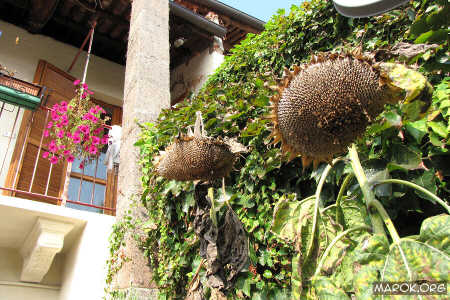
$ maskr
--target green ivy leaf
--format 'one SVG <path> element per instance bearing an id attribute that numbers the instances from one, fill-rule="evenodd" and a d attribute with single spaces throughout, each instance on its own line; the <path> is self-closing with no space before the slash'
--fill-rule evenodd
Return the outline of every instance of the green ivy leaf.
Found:
<path id="1" fill-rule="evenodd" d="M 406 146 L 399 144 L 393 144 L 391 151 L 391 160 L 387 165 L 389 172 L 397 169 L 404 170 L 410 170 L 417 169 L 419 165 L 422 161 L 420 155 Z"/>
<path id="2" fill-rule="evenodd" d="M 407 123 L 405 127 L 407 132 L 414 138 L 417 143 L 421 143 L 421 142 L 423 138 L 428 132 L 427 124 L 426 120 L 419 120 L 419 121 Z"/>
<path id="3" fill-rule="evenodd" d="M 423 187 L 433 193 L 436 194 L 437 190 L 437 187 L 435 182 L 436 178 L 435 173 L 433 169 L 430 170 L 426 171 L 425 171 L 418 177 L 414 179 L 413 178 L 413 182 Z M 435 203 L 434 199 L 427 195 L 419 191 L 415 190 L 415 193 L 420 197 L 428 200 L 432 202 L 433 203 Z"/>
<path id="4" fill-rule="evenodd" d="M 393 111 L 389 111 L 384 114 L 384 116 L 387 121 L 391 126 L 398 127 L 402 126 L 402 119 L 400 115 Z"/>
<path id="5" fill-rule="evenodd" d="M 422 34 L 414 40 L 415 45 L 416 44 L 429 43 L 437 43 L 445 41 L 448 35 L 449 31 L 445 29 L 441 29 L 437 30 L 431 30 L 426 32 Z"/>
<path id="6" fill-rule="evenodd" d="M 264 277 L 269 279 L 273 277 L 272 272 L 269 270 L 265 270 L 263 274 Z"/>
<path id="7" fill-rule="evenodd" d="M 444 138 L 447 138 L 448 134 L 448 131 L 446 125 L 445 126 L 443 122 L 427 122 L 428 125 L 433 131 L 434 132 Z"/>

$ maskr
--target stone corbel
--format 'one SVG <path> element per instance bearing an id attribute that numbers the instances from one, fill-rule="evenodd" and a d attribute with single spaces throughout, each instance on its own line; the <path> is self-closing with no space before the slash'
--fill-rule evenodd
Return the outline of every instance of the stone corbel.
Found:
<path id="1" fill-rule="evenodd" d="M 73 224 L 66 223 L 47 219 L 39 217 L 36 222 L 33 228 L 25 240 L 20 250 L 23 260 L 22 270 L 20 279 L 21 281 L 39 283 L 49 270 L 54 258 L 56 254 L 62 250 L 65 236 L 74 228 Z"/>

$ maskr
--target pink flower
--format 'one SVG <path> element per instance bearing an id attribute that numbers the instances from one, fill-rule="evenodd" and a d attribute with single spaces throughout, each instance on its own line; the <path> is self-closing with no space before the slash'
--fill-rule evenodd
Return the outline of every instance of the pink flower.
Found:
<path id="1" fill-rule="evenodd" d="M 67 137 L 70 138 L 72 137 L 72 135 L 70 131 L 67 131 L 66 134 Z"/>
<path id="2" fill-rule="evenodd" d="M 96 136 L 91 136 L 92 144 L 94 145 L 98 145 L 100 142 L 100 138 Z"/>
<path id="3" fill-rule="evenodd" d="M 58 147 L 59 150 L 65 149 L 66 146 L 65 145 L 61 145 L 59 146 Z"/>
<path id="4" fill-rule="evenodd" d="M 58 159 L 59 160 L 57 156 L 56 155 L 50 158 L 50 160 L 51 164 L 55 164 L 58 163 Z"/>
<path id="5" fill-rule="evenodd" d="M 42 154 L 43 159 L 44 158 L 48 158 L 48 157 L 50 153 L 46 151 Z"/>
<path id="6" fill-rule="evenodd" d="M 94 93 L 93 91 L 89 90 L 87 90 L 87 93 L 91 95 L 95 94 Z"/>
<path id="7" fill-rule="evenodd" d="M 98 113 L 97 106 L 96 107 L 92 107 L 89 111 L 89 113 L 94 114 Z"/>
<path id="8" fill-rule="evenodd" d="M 50 136 L 49 135 L 49 131 L 48 130 L 44 130 L 43 132 L 43 136 L 46 137 Z"/>
<path id="9" fill-rule="evenodd" d="M 82 120 L 91 120 L 92 116 L 90 113 L 85 114 L 82 118 Z"/>
<path id="10" fill-rule="evenodd" d="M 68 106 L 68 103 L 66 101 L 62 101 L 61 103 L 60 101 L 60 105 L 66 107 Z"/>
<path id="11" fill-rule="evenodd" d="M 64 130 L 60 130 L 57 134 L 58 138 L 62 139 L 63 137 L 64 139 L 65 134 Z"/>
<path id="12" fill-rule="evenodd" d="M 72 137 L 73 143 L 78 144 L 82 141 L 81 140 L 80 136 L 76 135 L 73 135 Z"/>
<path id="13" fill-rule="evenodd" d="M 88 134 L 83 137 L 83 141 L 87 141 L 91 138 L 90 137 Z"/>
<path id="14" fill-rule="evenodd" d="M 85 93 L 84 91 L 81 96 L 82 99 L 85 99 L 87 95 L 86 91 Z"/>
<path id="15" fill-rule="evenodd" d="M 88 85 L 85 83 L 82 84 L 83 89 L 87 89 L 86 90 L 88 89 Z"/>
<path id="16" fill-rule="evenodd" d="M 104 135 L 101 140 L 101 143 L 104 144 L 108 144 L 109 135 L 108 137 L 108 135 Z"/>
<path id="17" fill-rule="evenodd" d="M 48 146 L 50 151 L 54 153 L 54 152 L 58 151 L 58 148 L 54 140 L 52 140 L 49 144 Z"/>
<path id="18" fill-rule="evenodd" d="M 63 153 L 64 156 L 67 156 L 71 154 L 71 151 L 69 150 L 64 150 Z"/>
<path id="19" fill-rule="evenodd" d="M 69 155 L 67 158 L 67 161 L 71 163 L 75 160 L 75 157 L 73 155 Z M 83 169 L 81 167 L 80 165 L 80 169 Z"/>
<path id="20" fill-rule="evenodd" d="M 79 165 L 80 170 L 81 169 L 84 169 L 84 162 L 81 162 Z"/>
<path id="21" fill-rule="evenodd" d="M 69 122 L 70 121 L 66 118 L 68 117 L 64 118 L 63 119 L 60 124 L 63 126 L 67 126 Z"/>
<path id="22" fill-rule="evenodd" d="M 53 121 L 57 121 L 61 118 L 60 117 L 55 111 L 52 111 L 51 116 L 51 117 Z"/>
<path id="23" fill-rule="evenodd" d="M 93 116 L 91 116 L 91 120 L 93 123 L 97 123 L 97 122 L 99 119 L 97 117 Z"/>
<path id="24" fill-rule="evenodd" d="M 73 83 L 75 86 L 80 84 L 81 80 L 78 79 L 73 82 Z"/>
<path id="25" fill-rule="evenodd" d="M 56 125 L 56 127 L 61 128 L 63 127 L 63 123 L 62 122 L 58 122 Z"/>
<path id="26" fill-rule="evenodd" d="M 90 131 L 90 127 L 87 125 L 82 125 L 78 126 L 78 128 L 82 133 L 87 135 L 87 133 L 88 135 Z"/>
<path id="27" fill-rule="evenodd" d="M 61 105 L 60 107 L 59 105 L 58 111 L 61 113 L 65 113 L 67 110 L 67 106 L 65 106 Z"/>
<path id="28" fill-rule="evenodd" d="M 93 155 L 97 154 L 98 148 L 93 145 L 92 144 L 89 148 L 89 153 Z"/>
<path id="29" fill-rule="evenodd" d="M 53 126 L 53 122 L 49 122 L 47 125 L 47 128 L 51 128 Z"/>
<path id="30" fill-rule="evenodd" d="M 99 135 L 103 130 L 103 128 L 101 127 L 98 128 L 93 131 L 94 136 L 95 135 Z"/>

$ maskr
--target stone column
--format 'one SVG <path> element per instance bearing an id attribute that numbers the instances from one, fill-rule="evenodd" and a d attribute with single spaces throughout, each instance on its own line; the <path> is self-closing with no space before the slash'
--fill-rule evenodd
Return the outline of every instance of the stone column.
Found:
<path id="1" fill-rule="evenodd" d="M 139 202 L 141 192 L 140 169 L 138 162 L 139 156 L 138 149 L 133 146 L 139 136 L 140 130 L 135 122 L 148 122 L 155 121 L 161 110 L 170 106 L 170 76 L 169 65 L 170 61 L 169 36 L 169 5 L 168 0 L 133 0 L 130 27 L 126 68 L 122 127 L 123 125 L 118 185 L 117 216 L 118 220 L 124 216 L 131 207 L 133 202 Z M 126 237 L 125 256 L 132 260 L 125 263 L 117 275 L 115 281 L 115 287 L 122 291 L 127 291 L 140 299 L 156 299 L 155 286 L 151 279 L 151 271 L 148 265 L 148 261 L 138 247 L 131 233 Z M 142 208 L 133 209 L 133 215 L 143 217 Z"/>

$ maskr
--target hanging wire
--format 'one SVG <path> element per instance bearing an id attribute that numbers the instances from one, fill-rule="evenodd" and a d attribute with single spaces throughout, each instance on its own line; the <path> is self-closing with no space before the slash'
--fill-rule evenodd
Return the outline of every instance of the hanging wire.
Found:
<path id="1" fill-rule="evenodd" d="M 84 70 L 83 74 L 82 83 L 85 83 L 86 79 L 87 71 L 91 55 L 92 46 L 93 40 L 96 24 L 95 20 L 93 24 L 92 23 L 92 28 L 91 30 L 92 32 L 90 37 L 89 46 L 86 59 Z"/>

